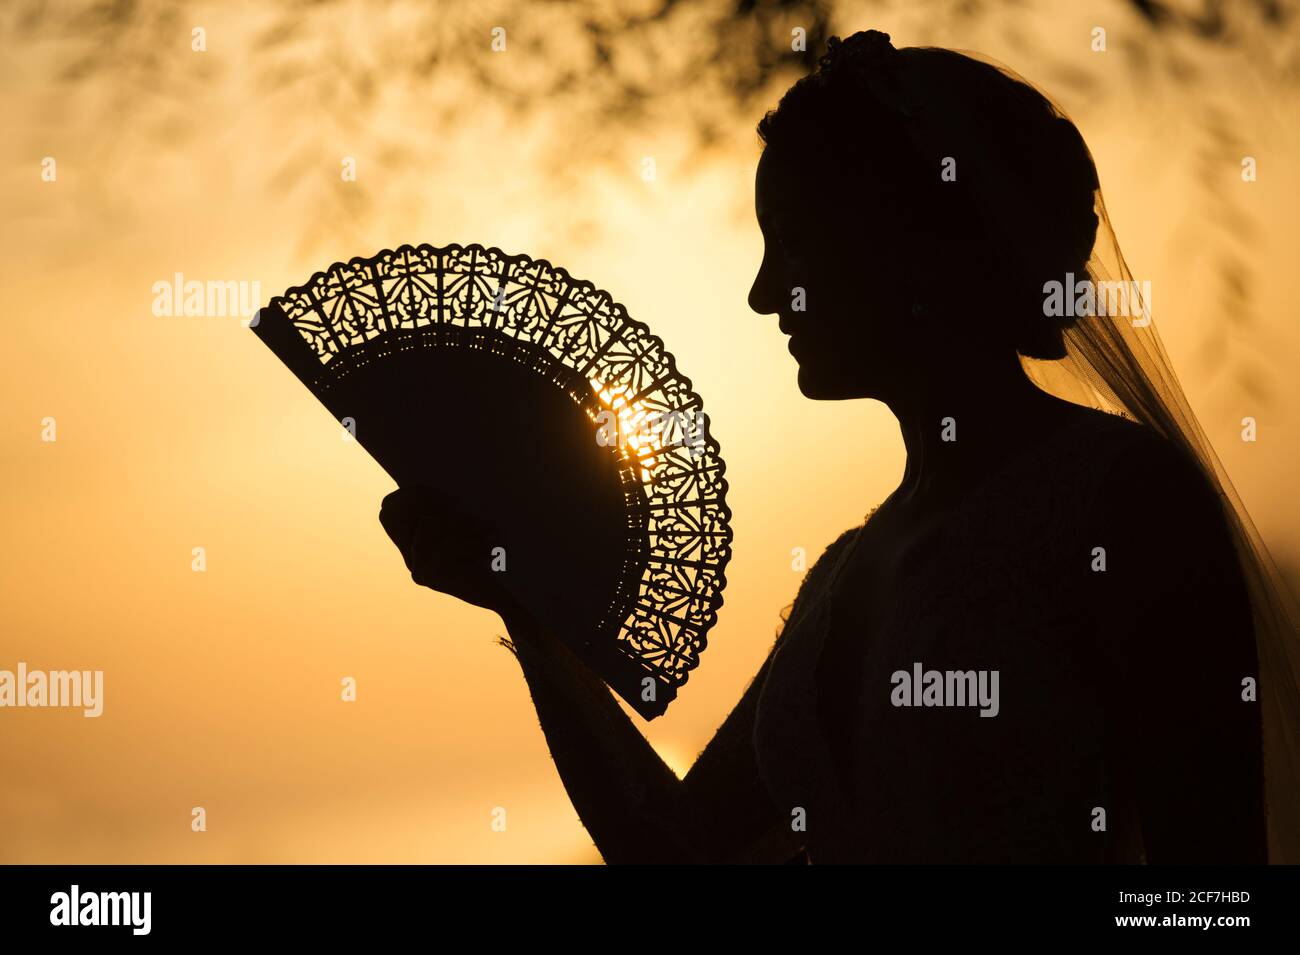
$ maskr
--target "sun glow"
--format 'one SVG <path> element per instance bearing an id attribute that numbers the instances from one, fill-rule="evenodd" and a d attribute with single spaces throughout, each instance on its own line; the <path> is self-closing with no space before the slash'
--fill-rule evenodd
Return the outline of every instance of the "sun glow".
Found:
<path id="1" fill-rule="evenodd" d="M 629 455 L 639 460 L 642 482 L 651 483 L 656 460 L 653 453 L 662 449 L 667 442 L 668 430 L 661 415 L 651 411 L 640 401 L 629 401 L 627 385 L 607 386 L 594 377 L 589 381 L 593 390 L 612 416 L 601 416 L 599 438 L 607 446 L 617 443 L 618 447 L 626 449 Z"/>

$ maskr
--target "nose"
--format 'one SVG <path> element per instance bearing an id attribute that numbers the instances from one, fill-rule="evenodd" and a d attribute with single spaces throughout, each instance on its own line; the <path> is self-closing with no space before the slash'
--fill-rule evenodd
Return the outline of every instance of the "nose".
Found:
<path id="1" fill-rule="evenodd" d="M 755 278 L 748 294 L 747 302 L 752 311 L 760 315 L 775 314 L 778 310 L 777 299 L 773 294 L 772 283 L 766 256 Z"/>

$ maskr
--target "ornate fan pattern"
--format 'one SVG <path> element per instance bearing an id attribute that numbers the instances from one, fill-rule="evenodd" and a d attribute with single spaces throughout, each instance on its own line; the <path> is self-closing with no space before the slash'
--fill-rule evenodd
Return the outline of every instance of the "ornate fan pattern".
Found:
<path id="1" fill-rule="evenodd" d="M 632 607 L 624 619 L 603 621 L 623 653 L 672 688 L 682 685 L 697 664 L 721 601 L 731 541 L 723 463 L 697 396 L 660 340 L 603 291 L 547 262 L 476 245 L 437 248 L 420 244 L 336 264 L 274 300 L 320 361 L 319 388 L 394 350 L 434 347 L 482 349 L 524 364 L 563 387 L 593 420 L 593 441 L 603 421 L 647 430 L 634 445 L 619 442 L 622 478 L 639 484 L 635 509 L 629 494 L 628 524 L 650 548 L 627 562 L 641 577 L 621 583 L 631 600 L 612 600 L 610 607 Z"/>

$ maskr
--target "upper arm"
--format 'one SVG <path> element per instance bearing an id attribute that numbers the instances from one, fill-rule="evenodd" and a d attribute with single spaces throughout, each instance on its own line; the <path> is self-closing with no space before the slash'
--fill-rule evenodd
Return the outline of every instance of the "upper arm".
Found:
<path id="1" fill-rule="evenodd" d="M 1110 710 L 1121 762 L 1132 784 L 1149 862 L 1222 862 L 1263 861 L 1265 850 L 1262 774 L 1262 736 L 1259 703 L 1243 700 L 1243 679 L 1257 678 L 1258 670 L 1250 601 L 1223 506 L 1198 468 L 1167 443 L 1145 440 L 1123 458 L 1103 489 L 1099 532 L 1108 544 L 1109 583 L 1097 626 L 1108 666 Z"/>
<path id="2" fill-rule="evenodd" d="M 734 861 L 751 856 L 755 846 L 769 841 L 772 833 L 783 830 L 791 836 L 788 844 L 778 843 L 772 848 L 775 854 L 791 855 L 801 847 L 797 837 L 772 801 L 760 772 L 753 744 L 753 729 L 758 700 L 771 660 L 771 653 L 738 702 L 684 778 L 689 802 L 698 814 L 701 832 L 709 856 L 716 861 Z M 781 857 L 758 861 L 785 861 Z"/>
<path id="3" fill-rule="evenodd" d="M 785 862 L 802 848 L 802 837 L 792 829 L 790 817 L 781 812 L 773 802 L 761 774 L 754 747 L 754 727 L 760 694 L 781 641 L 779 637 L 741 698 L 684 778 L 688 799 L 698 815 L 700 830 L 711 857 L 720 861 Z M 798 611 L 806 593 L 811 593 L 852 534 L 850 530 L 830 545 L 806 575 L 793 606 L 792 615 Z"/>

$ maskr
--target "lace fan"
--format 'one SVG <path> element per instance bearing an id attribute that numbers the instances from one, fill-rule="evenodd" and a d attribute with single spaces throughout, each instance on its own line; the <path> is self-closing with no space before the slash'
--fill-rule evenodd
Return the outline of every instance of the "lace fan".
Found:
<path id="1" fill-rule="evenodd" d="M 731 540 L 723 463 L 697 396 L 660 340 L 603 291 L 546 261 L 475 245 L 437 248 L 420 244 L 336 264 L 272 300 L 259 314 L 253 330 L 401 487 L 425 483 L 455 496 L 499 529 L 506 585 L 645 719 L 661 715 L 698 662 L 722 599 Z"/>

